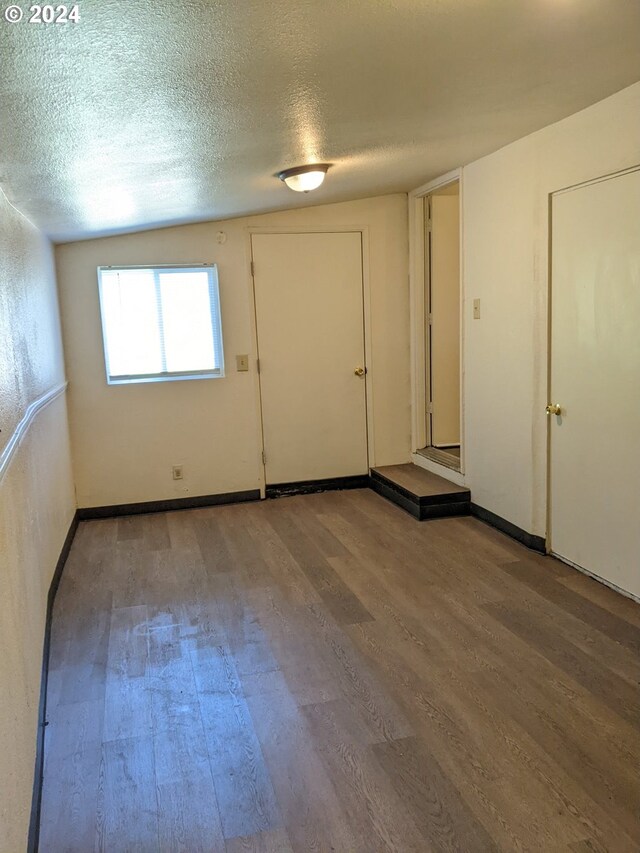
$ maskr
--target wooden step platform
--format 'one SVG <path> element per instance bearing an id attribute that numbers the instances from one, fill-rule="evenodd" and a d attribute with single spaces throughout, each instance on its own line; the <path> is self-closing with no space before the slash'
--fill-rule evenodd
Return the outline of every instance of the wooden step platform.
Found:
<path id="1" fill-rule="evenodd" d="M 452 516 L 469 515 L 471 507 L 470 491 L 411 463 L 398 465 L 386 466 L 371 469 L 370 475 L 372 489 L 404 509 L 419 520 Z"/>

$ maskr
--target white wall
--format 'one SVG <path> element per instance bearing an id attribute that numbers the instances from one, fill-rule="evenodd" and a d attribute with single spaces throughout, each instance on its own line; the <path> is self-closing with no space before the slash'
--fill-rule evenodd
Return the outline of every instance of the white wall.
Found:
<path id="1" fill-rule="evenodd" d="M 0 775 L 0 852 L 14 853 L 26 847 L 32 793 L 46 602 L 53 572 L 75 510 L 65 398 L 63 394 L 39 412 L 0 479 L 0 688 L 0 754 L 4 771 Z M 64 375 L 52 251 L 48 242 L 9 205 L 0 191 L 0 429 L 0 452 L 6 448 L 28 405 L 64 380 Z"/>
<path id="2" fill-rule="evenodd" d="M 553 191 L 640 163 L 640 82 L 587 109 L 512 144 L 463 168 L 464 289 L 465 455 L 466 481 L 471 489 L 473 501 L 530 532 L 544 537 L 546 522 L 546 430 L 548 246 L 548 198 Z M 481 320 L 472 320 L 472 299 L 481 298 Z"/>
<path id="3" fill-rule="evenodd" d="M 235 354 L 249 353 L 255 358 L 249 266 L 249 227 L 295 230 L 367 227 L 369 251 L 364 261 L 369 274 L 371 301 L 371 361 L 369 366 L 373 395 L 374 464 L 391 464 L 409 460 L 410 437 L 407 196 L 395 195 L 233 220 L 178 227 L 62 245 L 56 251 L 68 377 L 71 432 L 78 503 L 84 507 L 212 494 L 258 488 L 262 482 L 260 429 L 255 362 L 250 373 L 236 373 Z M 106 265 L 206 262 L 218 263 L 227 377 L 219 380 L 187 381 L 111 386 L 106 385 L 95 268 Z M 175 463 L 184 465 L 184 480 L 172 481 L 170 469 Z M 218 245 L 215 234 L 223 230 L 227 242 Z"/>

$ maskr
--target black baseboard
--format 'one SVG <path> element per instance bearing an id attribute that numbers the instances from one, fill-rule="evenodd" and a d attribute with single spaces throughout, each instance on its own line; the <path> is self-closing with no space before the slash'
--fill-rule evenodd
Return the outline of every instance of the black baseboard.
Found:
<path id="1" fill-rule="evenodd" d="M 544 554 L 546 554 L 546 539 L 530 533 L 520 528 L 514 524 L 486 509 L 474 503 L 471 503 L 471 515 L 487 523 L 534 551 Z"/>
<path id="2" fill-rule="evenodd" d="M 266 485 L 266 498 L 276 498 L 301 494 L 307 494 L 335 490 L 366 488 L 370 486 L 368 474 L 333 478 Z"/>
<path id="3" fill-rule="evenodd" d="M 40 695 L 39 701 L 34 782 L 27 849 L 29 853 L 38 853 L 39 839 L 44 763 L 44 748 L 46 720 L 46 699 L 48 679 L 51 636 L 51 629 L 53 608 L 64 567 L 76 533 L 79 521 L 79 516 L 77 510 L 73 518 L 58 559 L 52 578 L 48 593 L 43 648 Z"/>
<path id="4" fill-rule="evenodd" d="M 78 519 L 83 520 L 111 518 L 121 516 L 180 510 L 250 501 L 260 500 L 260 489 L 249 490 L 212 495 L 198 496 L 135 503 L 83 508 L 78 509 Z"/>

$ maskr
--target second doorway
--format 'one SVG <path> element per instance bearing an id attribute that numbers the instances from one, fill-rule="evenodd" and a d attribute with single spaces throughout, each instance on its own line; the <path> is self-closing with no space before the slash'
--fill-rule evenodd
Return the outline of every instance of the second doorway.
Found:
<path id="1" fill-rule="evenodd" d="M 461 467 L 461 437 L 460 288 L 460 205 L 459 182 L 455 181 L 435 190 L 425 197 L 425 273 L 427 316 L 426 363 L 427 445 L 421 453 L 428 458 L 459 471 Z"/>

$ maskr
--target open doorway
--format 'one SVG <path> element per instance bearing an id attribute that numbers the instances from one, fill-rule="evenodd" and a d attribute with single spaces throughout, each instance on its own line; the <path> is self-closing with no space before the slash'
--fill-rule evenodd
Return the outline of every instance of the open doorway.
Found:
<path id="1" fill-rule="evenodd" d="M 436 189 L 424 197 L 425 297 L 427 315 L 425 351 L 426 359 L 426 446 L 417 452 L 422 455 L 456 471 L 461 470 L 460 343 L 460 184 L 457 180 Z"/>

